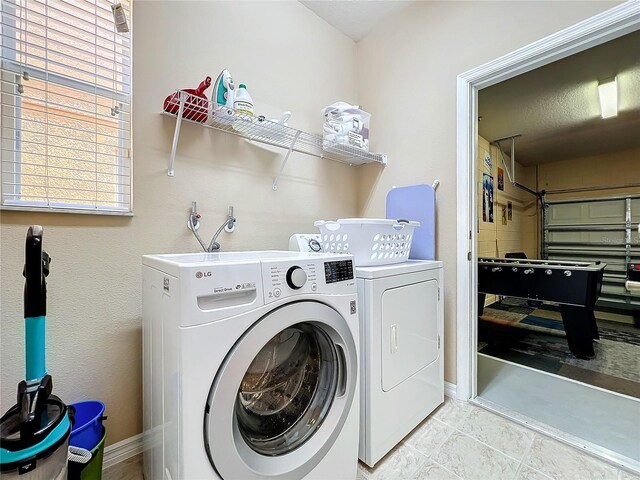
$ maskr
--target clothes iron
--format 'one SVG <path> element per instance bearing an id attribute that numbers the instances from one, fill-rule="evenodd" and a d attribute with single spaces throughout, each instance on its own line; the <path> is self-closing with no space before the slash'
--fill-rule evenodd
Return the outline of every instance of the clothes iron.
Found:
<path id="1" fill-rule="evenodd" d="M 232 76 L 228 70 L 224 69 L 219 75 L 216 80 L 212 97 L 217 104 L 217 105 L 233 109 L 233 104 L 235 91 L 235 87 Z"/>

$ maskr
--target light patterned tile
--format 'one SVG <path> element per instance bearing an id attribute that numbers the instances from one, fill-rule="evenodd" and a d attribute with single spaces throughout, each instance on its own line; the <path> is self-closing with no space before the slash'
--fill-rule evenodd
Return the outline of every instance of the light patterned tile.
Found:
<path id="1" fill-rule="evenodd" d="M 518 465 L 517 461 L 486 445 L 456 430 L 432 456 L 433 460 L 465 480 L 510 480 L 514 478 Z"/>
<path id="2" fill-rule="evenodd" d="M 552 480 L 548 476 L 543 474 L 543 473 L 533 469 L 525 465 L 522 465 L 516 477 L 516 480 Z"/>
<path id="3" fill-rule="evenodd" d="M 483 409 L 478 408 L 474 408 L 458 428 L 465 433 L 484 443 L 485 443 L 516 459 L 521 460 L 524 456 L 532 442 L 535 434 L 530 430 L 504 418 Z"/>
<path id="4" fill-rule="evenodd" d="M 464 401 L 449 399 L 445 399 L 445 403 L 442 405 L 434 412 L 433 417 L 452 427 L 456 428 L 464 421 L 467 416 L 475 407 L 471 406 L 468 402 Z"/>
<path id="5" fill-rule="evenodd" d="M 142 455 L 136 455 L 103 471 L 102 480 L 144 480 L 142 461 Z"/>
<path id="6" fill-rule="evenodd" d="M 368 480 L 369 477 L 367 472 L 362 468 L 361 468 L 359 464 L 357 471 L 356 480 Z"/>
<path id="7" fill-rule="evenodd" d="M 413 447 L 421 453 L 428 457 L 445 441 L 454 430 L 452 427 L 434 418 L 429 418 L 408 437 L 405 442 Z"/>
<path id="8" fill-rule="evenodd" d="M 618 470 L 590 456 L 586 455 L 571 447 L 546 437 L 536 435 L 530 450 L 523 461 L 527 465 L 557 480 L 616 480 L 618 476 Z"/>
<path id="9" fill-rule="evenodd" d="M 412 447 L 405 444 L 401 444 L 386 456 L 372 469 L 364 466 L 370 480 L 393 480 L 410 479 L 412 475 L 426 463 L 427 458 Z"/>
<path id="10" fill-rule="evenodd" d="M 440 465 L 436 463 L 429 459 L 426 464 L 421 467 L 414 475 L 411 480 L 460 480 L 460 478 Z"/>
<path id="11" fill-rule="evenodd" d="M 640 480 L 640 475 L 632 473 L 627 471 L 619 470 L 618 475 L 618 480 Z"/>

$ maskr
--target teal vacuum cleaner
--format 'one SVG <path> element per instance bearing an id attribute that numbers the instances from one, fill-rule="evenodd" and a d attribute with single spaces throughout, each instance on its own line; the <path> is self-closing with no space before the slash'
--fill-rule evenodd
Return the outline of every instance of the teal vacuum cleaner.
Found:
<path id="1" fill-rule="evenodd" d="M 67 476 L 68 442 L 71 429 L 71 424 L 68 406 L 52 393 L 53 382 L 45 367 L 46 279 L 49 272 L 50 258 L 42 248 L 43 230 L 41 226 L 34 225 L 29 228 L 26 239 L 24 275 L 25 279 L 24 298 L 25 324 L 26 378 L 18 384 L 17 403 L 4 415 L 0 418 L 0 475 L 3 480 L 17 478 L 21 480 L 64 480 Z"/>

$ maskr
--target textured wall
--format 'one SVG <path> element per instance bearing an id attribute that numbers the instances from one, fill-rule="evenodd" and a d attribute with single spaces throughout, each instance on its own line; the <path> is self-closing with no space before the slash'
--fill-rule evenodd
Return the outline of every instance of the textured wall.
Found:
<path id="1" fill-rule="evenodd" d="M 445 262 L 445 379 L 455 383 L 456 278 L 456 81 L 457 75 L 614 6 L 614 2 L 503 2 L 488 1 L 484 2 L 418 2 L 388 19 L 358 44 L 359 99 L 365 109 L 372 113 L 371 130 L 372 148 L 388 153 L 390 164 L 383 172 L 367 166 L 364 174 L 359 177 L 359 211 L 366 216 L 384 215 L 385 195 L 392 186 L 432 182 L 435 177 L 442 181 L 437 193 L 437 257 Z"/>
<path id="2" fill-rule="evenodd" d="M 203 216 L 201 232 L 207 240 L 224 220 L 228 205 L 234 205 L 238 220 L 236 232 L 219 237 L 224 250 L 286 249 L 292 232 L 314 231 L 313 220 L 356 216 L 356 168 L 293 153 L 277 192 L 271 190 L 272 180 L 280 165 L 281 151 L 260 149 L 233 136 L 190 125 L 184 126 L 178 149 L 175 179 L 165 175 L 175 121 L 160 114 L 163 100 L 174 88 L 195 87 L 208 74 L 214 78 L 225 66 L 238 82 L 246 82 L 256 105 L 256 112 L 272 116 L 290 109 L 293 114 L 290 125 L 321 132 L 320 108 L 337 100 L 356 102 L 355 44 L 297 2 L 152 2 L 134 1 L 134 218 L 2 212 L 0 248 L 1 272 L 1 386 L 0 411 L 14 404 L 16 383 L 23 377 L 22 265 L 25 233 L 29 223 L 45 225 L 45 246 L 53 258 L 49 280 L 48 367 L 54 379 L 54 391 L 68 403 L 93 397 L 107 402 L 109 444 L 141 432 L 141 254 L 197 251 L 198 245 L 186 226 L 191 200 L 196 200 Z"/>
<path id="3" fill-rule="evenodd" d="M 624 185 L 634 183 L 640 183 L 640 148 L 618 151 L 603 155 L 598 155 L 542 164 L 538 168 L 538 179 L 540 188 L 549 190 L 588 187 L 600 187 L 614 185 Z M 623 195 L 633 193 L 640 194 L 640 187 L 632 188 L 614 189 L 549 195 L 548 200 L 556 200 L 566 198 L 586 198 L 602 196 Z"/>
<path id="4" fill-rule="evenodd" d="M 477 179 L 479 231 L 478 236 L 478 256 L 503 257 L 507 252 L 524 251 L 528 258 L 538 258 L 537 219 L 536 197 L 529 193 L 512 185 L 509 180 L 498 149 L 480 136 L 478 142 Z M 494 222 L 483 221 L 482 187 L 483 173 L 487 173 L 493 176 L 494 184 L 493 208 L 494 214 Z M 516 177 L 518 182 L 536 191 L 535 178 L 535 167 L 525 167 L 516 162 Z M 512 220 L 508 220 L 506 225 L 502 225 L 502 205 L 508 205 L 508 201 L 512 203 Z M 504 172 L 504 191 L 498 189 L 498 168 L 502 168 Z M 491 169 L 487 168 L 484 160 L 486 154 L 490 154 L 492 161 Z M 505 156 L 506 162 L 510 161 L 509 157 Z"/>
<path id="5" fill-rule="evenodd" d="M 537 198 L 531 194 L 514 186 L 509 182 L 506 170 L 504 172 L 504 191 L 498 189 L 498 167 L 503 168 L 503 162 L 497 146 L 489 144 L 488 140 L 478 136 L 477 177 L 478 181 L 476 187 L 479 224 L 477 240 L 478 244 L 477 256 L 488 257 L 504 257 L 506 253 L 511 252 L 524 251 L 528 258 L 538 258 L 538 231 Z M 493 206 L 494 216 L 493 223 L 483 220 L 483 173 L 487 173 L 493 176 L 494 184 Z M 535 167 L 525 167 L 516 162 L 515 170 L 518 182 L 536 191 L 535 178 Z M 512 203 L 512 220 L 507 219 L 507 225 L 502 225 L 502 205 L 508 205 L 508 201 Z M 489 294 L 486 298 L 487 305 L 495 301 L 495 296 Z M 487 168 L 485 161 L 487 153 L 491 158 L 491 169 Z M 510 157 L 505 155 L 506 162 L 510 166 Z"/>

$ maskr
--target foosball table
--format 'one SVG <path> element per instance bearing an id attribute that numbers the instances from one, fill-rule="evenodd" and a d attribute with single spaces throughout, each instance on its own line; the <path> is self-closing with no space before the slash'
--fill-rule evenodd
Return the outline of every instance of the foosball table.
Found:
<path id="1" fill-rule="evenodd" d="M 560 304 L 560 310 L 569 349 L 578 358 L 592 358 L 595 354 L 592 341 L 599 338 L 594 311 L 595 304 L 601 293 L 603 273 L 606 263 L 567 262 L 523 259 L 489 258 L 478 258 L 478 315 L 482 315 L 487 294 L 492 294 L 534 300 L 555 302 Z"/>

